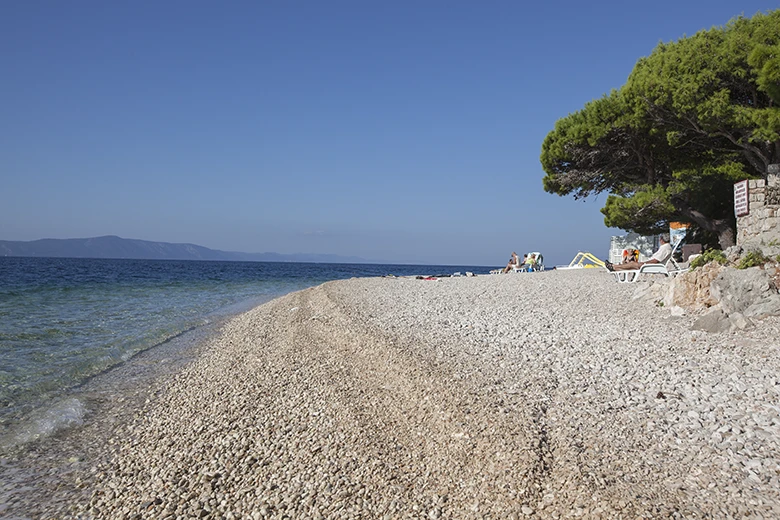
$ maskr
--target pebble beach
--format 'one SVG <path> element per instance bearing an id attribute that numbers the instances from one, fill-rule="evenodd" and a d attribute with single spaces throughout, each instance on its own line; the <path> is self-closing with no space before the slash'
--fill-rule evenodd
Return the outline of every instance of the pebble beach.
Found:
<path id="1" fill-rule="evenodd" d="M 605 270 L 587 269 L 424 280 L 403 277 L 359 278 L 328 283 L 281 297 L 229 320 L 190 363 L 169 376 L 101 443 L 101 456 L 66 477 L 74 481 L 53 490 L 46 506 L 18 500 L 6 512 L 21 518 L 427 518 L 778 518 L 780 507 L 780 317 L 769 317 L 750 330 L 716 335 L 689 329 L 696 316 L 675 316 L 654 301 L 633 298 L 635 287 L 617 283 Z"/>

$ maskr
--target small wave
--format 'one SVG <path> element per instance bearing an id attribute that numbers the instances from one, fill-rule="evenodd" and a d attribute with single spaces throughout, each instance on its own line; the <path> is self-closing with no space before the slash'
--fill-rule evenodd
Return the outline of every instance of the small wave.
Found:
<path id="1" fill-rule="evenodd" d="M 58 402 L 51 406 L 33 413 L 25 420 L 16 426 L 14 430 L 0 437 L 0 449 L 5 450 L 23 445 L 33 441 L 48 437 L 61 430 L 83 424 L 86 409 L 83 403 L 75 398 L 69 398 Z"/>

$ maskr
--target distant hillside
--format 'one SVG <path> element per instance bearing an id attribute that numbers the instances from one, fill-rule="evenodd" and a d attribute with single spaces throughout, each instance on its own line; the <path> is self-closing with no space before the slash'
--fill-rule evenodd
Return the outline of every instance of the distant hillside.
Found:
<path id="1" fill-rule="evenodd" d="M 120 238 L 116 236 L 104 236 L 102 237 L 75 239 L 44 239 L 32 241 L 0 241 L 0 256 L 35 257 L 100 258 L 125 259 L 211 260 L 234 261 L 303 262 L 332 263 L 369 263 L 364 259 L 357 257 L 347 257 L 335 255 L 308 254 L 248 253 L 219 251 L 192 244 L 180 244 Z"/>

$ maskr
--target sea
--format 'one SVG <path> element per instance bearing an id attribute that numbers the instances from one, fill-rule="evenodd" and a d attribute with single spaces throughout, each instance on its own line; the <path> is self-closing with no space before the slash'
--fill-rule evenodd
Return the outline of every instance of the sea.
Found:
<path id="1" fill-rule="evenodd" d="M 164 377 L 196 356 L 196 348 L 228 318 L 277 297 L 329 281 L 354 277 L 400 276 L 445 276 L 460 273 L 488 274 L 490 267 L 454 266 L 148 260 L 0 257 L 0 454 L 16 452 L 65 430 L 84 426 L 101 403 L 121 401 L 154 378 Z"/>

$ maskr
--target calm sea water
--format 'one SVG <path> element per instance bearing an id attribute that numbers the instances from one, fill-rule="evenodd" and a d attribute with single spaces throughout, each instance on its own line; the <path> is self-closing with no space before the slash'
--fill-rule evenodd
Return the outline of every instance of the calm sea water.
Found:
<path id="1" fill-rule="evenodd" d="M 112 371 L 139 353 L 167 343 L 183 334 L 281 295 L 335 279 L 389 275 L 449 274 L 468 271 L 485 274 L 490 268 L 469 266 L 427 266 L 360 264 L 328 264 L 32 258 L 0 257 L 0 450 L 11 448 L 81 422 L 87 412 L 84 402 L 73 396 L 73 390 L 96 376 Z"/>

